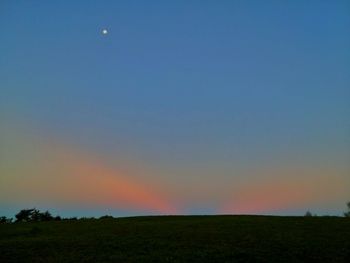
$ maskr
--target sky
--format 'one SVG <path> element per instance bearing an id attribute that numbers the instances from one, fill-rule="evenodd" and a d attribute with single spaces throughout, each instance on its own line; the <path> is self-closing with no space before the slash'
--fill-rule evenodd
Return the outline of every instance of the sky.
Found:
<path id="1" fill-rule="evenodd" d="M 106 214 L 117 216 L 158 214 L 248 214 L 303 215 L 308 210 L 321 215 L 341 215 L 350 196 L 350 5 L 348 1 L 131 1 L 15 1 L 5 0 L 0 2 L 0 215 L 13 216 L 19 209 L 35 207 L 65 216 L 100 216 Z M 101 34 L 106 28 L 109 34 Z"/>

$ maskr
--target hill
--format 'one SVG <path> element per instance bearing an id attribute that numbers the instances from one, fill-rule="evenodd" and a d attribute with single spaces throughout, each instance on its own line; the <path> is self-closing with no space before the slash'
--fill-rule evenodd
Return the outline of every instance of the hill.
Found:
<path id="1" fill-rule="evenodd" d="M 91 219 L 72 221 L 61 221 L 30 223 L 0 224 L 0 262 L 202 262 L 336 262 L 350 262 L 350 222 L 349 218 L 331 217 L 283 217 L 261 216 L 154 216 L 150 217 L 139 217 L 103 219 Z"/>

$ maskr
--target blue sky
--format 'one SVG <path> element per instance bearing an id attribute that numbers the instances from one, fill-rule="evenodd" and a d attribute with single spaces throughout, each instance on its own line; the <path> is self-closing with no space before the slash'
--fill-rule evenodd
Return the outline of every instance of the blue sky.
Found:
<path id="1" fill-rule="evenodd" d="M 303 167 L 316 167 L 310 176 L 317 180 L 317 171 L 326 166 L 331 168 L 332 174 L 324 175 L 331 180 L 334 172 L 341 184 L 349 186 L 350 128 L 350 73 L 350 4 L 346 1 L 183 1 L 3 1 L 0 5 L 0 76 L 1 82 L 0 111 L 0 125 L 9 127 L 10 123 L 17 122 L 35 131 L 36 136 L 51 137 L 88 152 L 101 154 L 103 160 L 127 160 L 141 167 L 151 167 L 155 172 L 150 175 L 150 181 L 163 181 L 171 185 L 173 199 L 180 195 L 182 186 L 187 185 L 193 196 L 179 198 L 186 211 L 215 210 L 223 200 L 236 190 L 227 188 L 223 197 L 219 188 L 244 180 L 253 184 L 261 175 L 256 170 L 250 178 L 243 171 L 265 167 L 269 170 L 283 165 L 285 170 Z M 334 209 L 329 205 L 322 206 L 323 199 L 311 201 L 305 206 L 326 212 Z M 345 191 L 337 201 L 341 207 L 346 200 L 339 200 L 349 195 Z M 286 177 L 286 182 L 294 176 L 281 173 L 277 177 Z M 109 35 L 101 35 L 102 28 L 108 28 Z M 296 204 L 293 208 L 302 210 L 306 207 Z M 206 190 L 216 183 L 217 190 Z M 2 140 L 10 141 L 5 135 Z M 7 208 L 12 201 L 6 201 Z"/>

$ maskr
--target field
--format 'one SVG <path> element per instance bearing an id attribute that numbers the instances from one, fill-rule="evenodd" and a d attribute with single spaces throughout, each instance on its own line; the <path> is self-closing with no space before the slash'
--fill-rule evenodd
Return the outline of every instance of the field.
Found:
<path id="1" fill-rule="evenodd" d="M 261 216 L 155 216 L 151 217 L 137 217 L 106 219 L 92 219 L 73 221 L 61 221 L 30 223 L 0 224 L 0 262 L 151 262 L 323 262 L 350 262 L 350 222 L 349 218 L 331 217 L 283 217 Z"/>

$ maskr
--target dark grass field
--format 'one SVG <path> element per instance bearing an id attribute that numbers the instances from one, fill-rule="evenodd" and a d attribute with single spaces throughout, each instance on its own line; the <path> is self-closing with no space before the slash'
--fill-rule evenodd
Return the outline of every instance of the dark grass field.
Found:
<path id="1" fill-rule="evenodd" d="M 279 217 L 257 216 L 155 216 L 153 217 L 139 217 L 127 218 L 29 223 L 5 224 L 0 225 L 0 263 L 11 262 L 320 262 L 350 262 L 350 218 L 330 217 Z"/>

